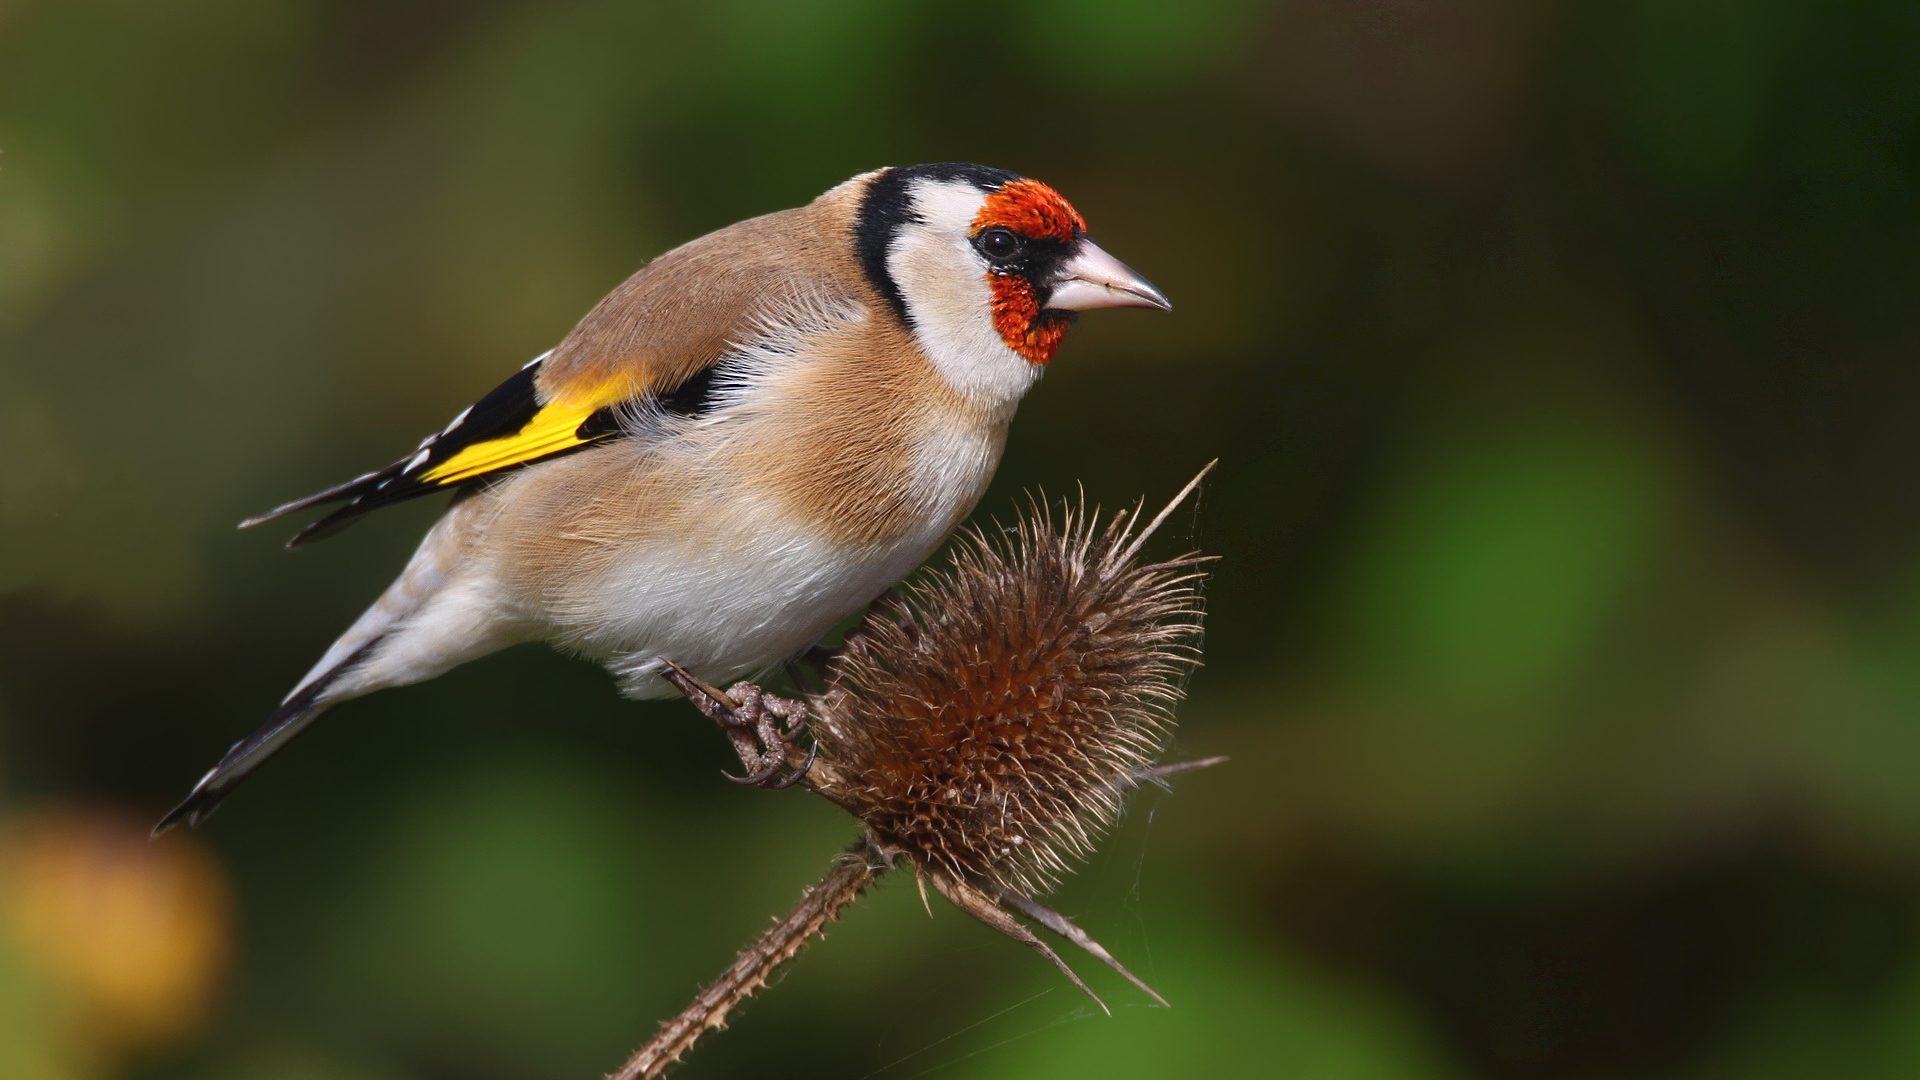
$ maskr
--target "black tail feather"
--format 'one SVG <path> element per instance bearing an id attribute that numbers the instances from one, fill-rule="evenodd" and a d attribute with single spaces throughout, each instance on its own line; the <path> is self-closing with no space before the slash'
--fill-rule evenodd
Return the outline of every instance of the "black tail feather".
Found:
<path id="1" fill-rule="evenodd" d="M 197 829 L 242 780 L 293 739 L 324 712 L 330 703 L 322 703 L 321 698 L 336 680 L 364 660 L 381 639 L 377 637 L 365 643 L 323 675 L 283 702 L 256 731 L 231 747 L 219 762 L 197 782 L 190 794 L 159 821 L 151 833 L 156 837 L 183 821 Z"/>
<path id="2" fill-rule="evenodd" d="M 398 463 L 313 494 L 281 505 L 240 522 L 237 528 L 248 529 L 289 514 L 334 502 L 355 499 L 400 472 L 404 463 Z"/>
<path id="3" fill-rule="evenodd" d="M 358 521 L 362 517 L 376 509 L 398 500 L 370 501 L 365 495 L 356 498 L 319 519 L 303 527 L 287 540 L 285 546 L 290 549 L 330 537 Z"/>

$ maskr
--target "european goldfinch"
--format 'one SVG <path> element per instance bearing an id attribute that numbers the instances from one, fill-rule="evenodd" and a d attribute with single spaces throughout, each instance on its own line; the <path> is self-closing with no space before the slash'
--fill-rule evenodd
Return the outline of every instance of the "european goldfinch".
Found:
<path id="1" fill-rule="evenodd" d="M 1088 240 L 1082 218 L 1052 187 L 1011 172 L 965 163 L 877 169 L 834 187 L 806 206 L 748 220 L 689 242 L 646 265 L 594 307 L 556 347 L 527 365 L 398 462 L 244 522 L 242 528 L 328 503 L 344 504 L 294 535 L 289 547 L 327 536 L 379 507 L 450 488 L 456 496 L 392 585 L 326 652 L 257 731 L 236 745 L 157 826 L 201 822 L 234 786 L 332 705 L 381 689 L 419 682 L 514 643 L 539 639 L 602 662 L 636 700 L 674 693 L 661 673 L 672 663 L 711 683 L 768 668 L 794 656 L 915 569 L 972 510 L 996 469 L 1015 407 L 1053 357 L 1075 312 L 1099 307 L 1171 307 L 1159 290 Z"/>

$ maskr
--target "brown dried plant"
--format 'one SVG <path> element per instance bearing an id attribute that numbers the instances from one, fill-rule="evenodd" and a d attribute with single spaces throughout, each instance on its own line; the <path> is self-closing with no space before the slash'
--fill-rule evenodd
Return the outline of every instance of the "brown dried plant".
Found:
<path id="1" fill-rule="evenodd" d="M 1186 676 L 1199 662 L 1201 557 L 1195 554 L 1144 565 L 1137 560 L 1146 540 L 1198 486 L 1206 469 L 1142 527 L 1137 507 L 1102 525 L 1082 504 L 1053 509 L 1036 498 L 1010 530 L 964 533 L 945 567 L 877 603 L 825 667 L 825 687 L 804 700 L 779 698 L 745 682 L 722 693 L 675 668 L 668 676 L 731 737 L 752 781 L 771 788 L 798 783 L 848 810 L 863 823 L 863 836 L 801 900 L 621 1070 L 613 1080 L 658 1076 L 751 994 L 889 868 L 904 865 L 967 913 L 1042 954 L 1098 1003 L 1100 999 L 1009 908 L 1092 954 L 1164 1005 L 1164 1001 L 1070 920 L 1034 899 L 1052 890 L 1116 820 L 1131 789 L 1222 758 L 1158 766 Z M 791 744 L 804 730 L 815 742 L 807 754 Z"/>

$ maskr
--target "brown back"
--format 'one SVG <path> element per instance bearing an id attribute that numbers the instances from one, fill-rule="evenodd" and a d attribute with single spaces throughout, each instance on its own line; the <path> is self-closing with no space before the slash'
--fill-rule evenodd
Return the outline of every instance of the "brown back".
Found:
<path id="1" fill-rule="evenodd" d="M 717 360 L 729 347 L 750 339 L 757 319 L 790 308 L 797 296 L 856 299 L 872 307 L 876 298 L 861 273 L 854 254 L 852 228 L 863 177 L 834 188 L 806 206 L 749 219 L 683 244 L 643 267 L 597 304 L 553 351 L 539 371 L 539 392 L 545 402 L 609 403 L 673 388 Z"/>

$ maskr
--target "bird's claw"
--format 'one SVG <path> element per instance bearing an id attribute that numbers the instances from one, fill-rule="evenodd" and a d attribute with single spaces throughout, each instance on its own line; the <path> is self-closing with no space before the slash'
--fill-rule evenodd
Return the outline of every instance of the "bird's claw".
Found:
<path id="1" fill-rule="evenodd" d="M 723 777 L 733 783 L 744 786 L 765 786 L 779 772 L 782 762 L 775 760 L 757 771 L 744 776 L 736 776 L 724 770 L 720 771 Z"/>
<path id="2" fill-rule="evenodd" d="M 745 786 L 758 786 L 766 790 L 781 790 L 793 786 L 806 776 L 818 755 L 818 743 L 809 747 L 805 761 L 780 776 L 780 772 L 786 763 L 784 758 L 777 758 L 764 765 L 761 769 L 746 776 L 736 776 L 723 770 L 722 775 L 731 782 Z"/>
<path id="3" fill-rule="evenodd" d="M 810 749 L 804 761 L 786 772 L 791 754 L 790 742 L 806 730 L 809 712 L 805 700 L 778 697 L 749 682 L 738 682 L 723 693 L 669 660 L 662 675 L 721 728 L 728 737 L 747 772 L 743 777 L 723 772 L 723 776 L 735 783 L 777 791 L 796 784 L 807 774 L 817 755 L 817 744 Z M 784 729 L 775 720 L 785 720 Z"/>

